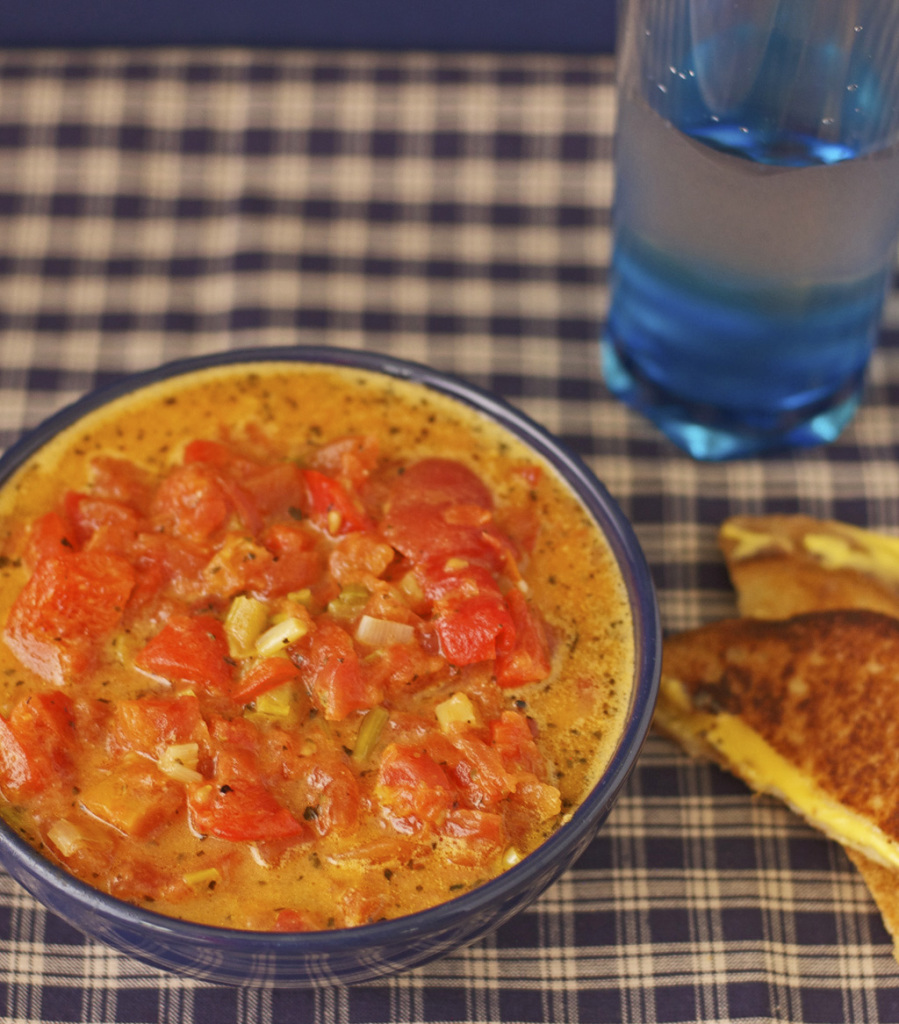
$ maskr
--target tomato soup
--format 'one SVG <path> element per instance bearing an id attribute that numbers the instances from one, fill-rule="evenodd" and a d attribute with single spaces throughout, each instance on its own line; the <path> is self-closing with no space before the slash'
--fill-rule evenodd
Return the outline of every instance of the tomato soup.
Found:
<path id="1" fill-rule="evenodd" d="M 482 415 L 435 391 L 367 371 L 279 362 L 207 370 L 150 386 L 89 414 L 33 455 L 0 491 L 0 795 L 0 813 L 28 842 L 89 885 L 163 914 L 226 927 L 271 931 L 350 927 L 412 913 L 480 885 L 528 855 L 572 813 L 609 762 L 628 710 L 633 674 L 632 624 L 625 589 L 605 539 L 566 484 L 526 446 Z"/>

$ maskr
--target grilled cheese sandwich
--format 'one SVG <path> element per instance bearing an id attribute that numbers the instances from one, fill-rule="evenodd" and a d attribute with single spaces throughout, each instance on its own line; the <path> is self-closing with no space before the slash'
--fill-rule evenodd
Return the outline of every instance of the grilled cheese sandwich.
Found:
<path id="1" fill-rule="evenodd" d="M 657 728 L 677 739 L 691 754 L 715 759 L 758 791 L 774 794 L 821 831 L 840 842 L 868 885 L 894 942 L 894 954 L 899 961 L 899 821 L 899 737 L 895 734 L 899 717 L 899 653 L 892 638 L 899 627 L 899 539 L 838 522 L 801 516 L 742 517 L 726 520 L 719 533 L 719 543 L 735 588 L 742 621 L 721 623 L 667 639 L 661 691 L 656 716 Z M 780 689 L 772 684 L 779 671 L 784 676 Z"/>
<path id="2" fill-rule="evenodd" d="M 768 794 L 780 799 L 796 813 L 831 838 L 892 870 L 899 871 L 899 839 L 892 837 L 859 813 L 834 799 L 822 786 L 800 770 L 737 715 L 694 710 L 687 689 L 680 680 L 667 675 L 663 678 L 656 720 L 657 727 L 680 742 L 693 755 L 713 759 L 742 779 L 755 792 Z"/>

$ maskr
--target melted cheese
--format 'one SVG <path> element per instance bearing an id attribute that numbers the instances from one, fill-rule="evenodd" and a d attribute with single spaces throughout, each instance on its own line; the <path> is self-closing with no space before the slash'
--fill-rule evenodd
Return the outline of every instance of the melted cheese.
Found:
<path id="1" fill-rule="evenodd" d="M 731 522 L 725 522 L 721 529 L 721 536 L 735 543 L 731 556 L 734 561 L 743 561 L 754 557 L 764 551 L 771 550 L 790 551 L 790 544 L 787 538 L 768 533 L 746 529 Z"/>
<path id="2" fill-rule="evenodd" d="M 878 533 L 846 524 L 839 524 L 839 531 L 808 532 L 794 539 L 786 535 L 750 529 L 726 521 L 721 528 L 721 536 L 733 544 L 729 559 L 734 562 L 746 561 L 764 553 L 782 552 L 789 555 L 800 547 L 822 567 L 829 570 L 849 569 L 895 584 L 899 583 L 899 538 Z"/>
<path id="3" fill-rule="evenodd" d="M 692 706 L 686 689 L 680 681 L 667 677 L 662 680 L 662 690 L 656 714 L 661 728 L 678 738 L 689 751 L 713 753 L 754 790 L 778 797 L 810 823 L 835 840 L 892 869 L 899 869 L 899 844 L 866 818 L 835 800 L 817 783 L 780 754 L 757 732 L 735 715 L 697 711 Z"/>
<path id="4" fill-rule="evenodd" d="M 829 533 L 808 533 L 803 539 L 803 547 L 827 569 L 852 569 L 894 582 L 899 578 L 899 539 L 866 531 L 854 531 L 850 534 L 855 544 L 850 544 L 845 538 Z"/>

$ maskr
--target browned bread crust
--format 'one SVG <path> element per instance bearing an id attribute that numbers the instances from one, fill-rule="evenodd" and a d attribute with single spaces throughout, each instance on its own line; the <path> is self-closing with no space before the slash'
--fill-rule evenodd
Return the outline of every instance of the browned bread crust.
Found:
<path id="1" fill-rule="evenodd" d="M 766 619 L 780 619 L 833 609 L 869 609 L 899 619 L 899 575 L 897 559 L 899 541 L 835 521 L 796 516 L 734 517 L 722 524 L 718 540 L 735 588 L 740 615 Z M 854 850 L 846 849 L 871 892 L 894 943 L 894 954 L 899 961 L 899 873 Z M 666 656 L 669 666 L 686 675 L 696 671 L 703 680 L 722 667 L 722 655 L 709 648 L 709 637 L 701 633 L 666 640 Z M 885 780 L 899 774 L 899 755 L 891 765 L 889 755 L 898 748 L 877 752 L 879 768 L 863 770 L 857 762 L 861 751 L 874 748 L 873 738 L 863 738 L 845 772 L 860 781 L 859 790 L 864 795 L 875 771 L 883 771 L 883 759 L 887 760 Z M 873 707 L 850 707 L 848 694 L 841 695 L 840 702 L 844 751 L 853 732 L 858 736 L 872 716 Z M 712 756 L 721 763 L 724 759 L 694 736 L 677 736 L 694 756 Z M 836 747 L 821 756 L 831 763 L 830 771 L 842 778 Z M 849 556 L 845 560 L 828 556 L 828 544 Z M 858 660 L 868 657 L 859 642 L 855 642 Z M 875 785 L 877 791 L 895 788 L 883 781 Z M 844 655 L 851 661 L 852 642 L 844 647 Z M 802 729 L 809 729 L 809 717 L 801 716 Z M 771 718 L 773 714 L 762 707 L 758 714 Z M 790 721 L 783 721 L 778 728 L 789 731 Z M 850 678 L 860 679 L 858 672 L 849 672 Z M 891 694 L 877 699 L 892 702 Z M 749 627 L 758 641 L 757 627 Z M 880 819 L 890 813 L 880 808 Z M 894 661 L 895 671 L 899 677 L 899 662 Z M 862 802 L 875 799 L 869 794 Z M 789 628 L 795 638 L 796 627 Z"/>
<path id="2" fill-rule="evenodd" d="M 886 835 L 899 841 L 899 634 L 899 620 L 878 613 L 861 610 L 834 610 L 807 614 L 783 621 L 743 619 L 724 620 L 668 639 L 665 648 L 662 677 L 673 677 L 683 684 L 695 709 L 738 716 L 776 751 L 835 800 L 877 825 Z M 726 765 L 740 775 L 738 760 Z"/>
<path id="3" fill-rule="evenodd" d="M 736 590 L 740 615 L 761 618 L 784 618 L 814 610 L 854 608 L 867 608 L 899 617 L 899 542 L 841 522 L 796 515 L 758 517 L 738 516 L 725 521 L 719 533 L 719 544 Z M 889 564 L 885 564 L 884 554 L 890 554 Z"/>

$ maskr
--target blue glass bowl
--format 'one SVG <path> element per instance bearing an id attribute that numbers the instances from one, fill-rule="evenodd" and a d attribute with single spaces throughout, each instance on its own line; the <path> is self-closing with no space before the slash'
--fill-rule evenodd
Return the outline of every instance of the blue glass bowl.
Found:
<path id="1" fill-rule="evenodd" d="M 153 966 L 216 983 L 289 987 L 357 983 L 423 965 L 490 932 L 532 902 L 581 855 L 607 817 L 634 764 L 649 729 L 658 689 L 661 643 L 658 611 L 650 573 L 633 530 L 607 491 L 586 466 L 539 425 L 497 397 L 432 369 L 378 354 L 330 348 L 295 347 L 239 350 L 175 362 L 96 390 L 56 414 L 11 447 L 0 460 L 0 485 L 42 445 L 86 414 L 114 399 L 161 380 L 220 365 L 288 360 L 360 368 L 419 383 L 467 404 L 496 421 L 549 461 L 575 491 L 609 541 L 631 601 L 636 655 L 632 702 L 618 747 L 600 780 L 569 821 L 532 854 L 490 882 L 438 906 L 397 919 L 336 931 L 297 933 L 248 932 L 187 923 L 127 904 L 84 884 L 42 857 L 4 824 L 0 822 L 0 864 L 39 901 L 83 933 Z"/>

